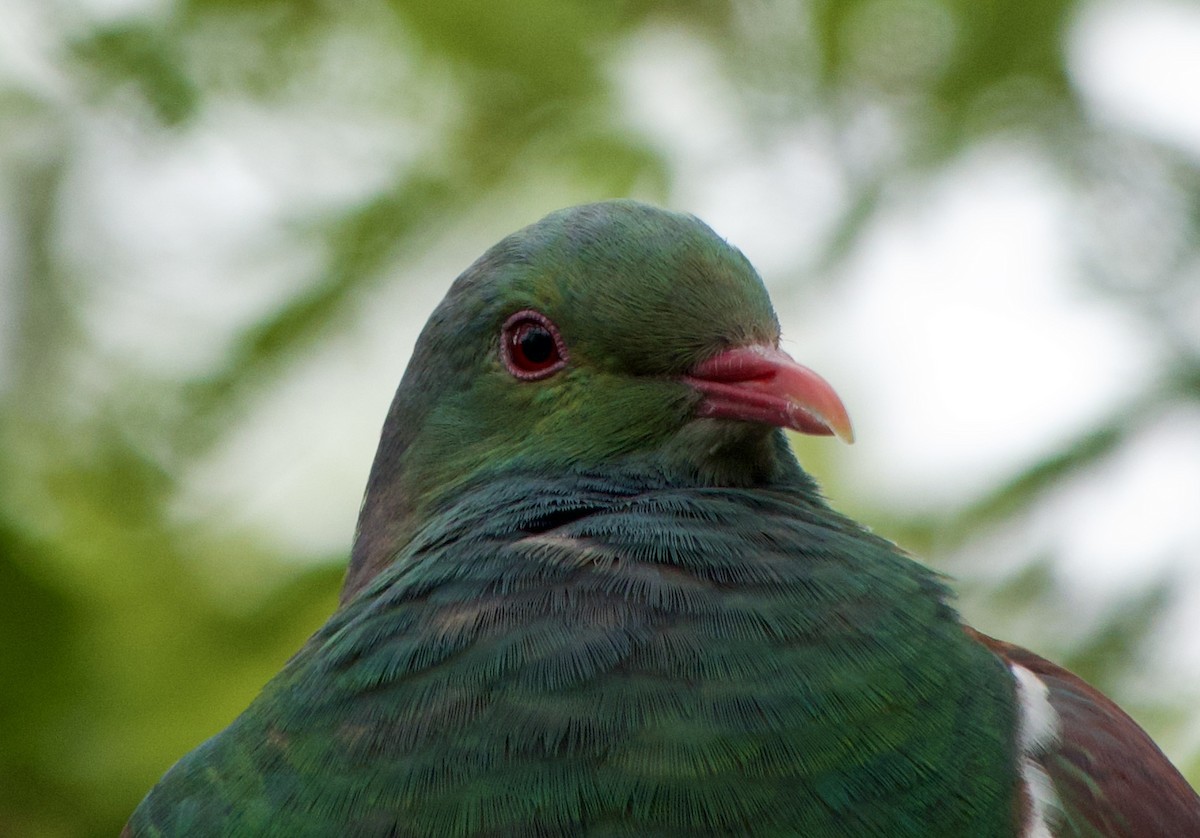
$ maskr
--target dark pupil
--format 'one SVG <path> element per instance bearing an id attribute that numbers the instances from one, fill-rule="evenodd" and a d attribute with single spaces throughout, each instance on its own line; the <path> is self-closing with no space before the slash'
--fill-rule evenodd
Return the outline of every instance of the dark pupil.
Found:
<path id="1" fill-rule="evenodd" d="M 547 330 L 539 327 L 530 327 L 519 338 L 521 350 L 527 359 L 534 364 L 543 363 L 550 360 L 555 350 L 554 340 Z"/>

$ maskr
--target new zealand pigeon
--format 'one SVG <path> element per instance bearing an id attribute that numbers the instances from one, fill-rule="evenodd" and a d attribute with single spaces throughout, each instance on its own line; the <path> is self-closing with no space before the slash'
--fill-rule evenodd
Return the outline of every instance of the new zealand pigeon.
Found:
<path id="1" fill-rule="evenodd" d="M 846 411 L 829 384 L 779 350 L 779 326 L 762 282 L 745 257 L 696 219 L 628 200 L 561 210 L 497 243 L 456 280 L 421 335 L 381 432 L 339 609 L 230 726 L 181 759 L 137 807 L 125 836 L 649 836 L 653 835 L 944 836 L 1200 836 L 1200 799 L 1142 730 L 1116 706 L 1075 676 L 1029 652 L 982 635 L 962 624 L 942 578 L 828 506 L 789 449 L 784 430 L 852 437 Z"/>

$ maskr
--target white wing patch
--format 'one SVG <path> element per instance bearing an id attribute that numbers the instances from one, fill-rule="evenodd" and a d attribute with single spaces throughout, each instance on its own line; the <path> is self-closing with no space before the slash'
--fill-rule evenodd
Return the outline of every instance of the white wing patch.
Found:
<path id="1" fill-rule="evenodd" d="M 1017 664 L 1010 664 L 1017 688 L 1017 695 L 1020 712 L 1018 735 L 1020 770 L 1029 807 L 1029 818 L 1021 838 L 1054 838 L 1052 826 L 1061 810 L 1061 806 L 1051 780 L 1038 761 L 1059 738 L 1059 718 L 1049 700 L 1047 685 L 1031 671 Z"/>

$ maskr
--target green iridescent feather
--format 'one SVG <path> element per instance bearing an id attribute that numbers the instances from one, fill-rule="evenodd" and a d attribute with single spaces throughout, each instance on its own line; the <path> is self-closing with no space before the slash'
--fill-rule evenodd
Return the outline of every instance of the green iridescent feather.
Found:
<path id="1" fill-rule="evenodd" d="M 357 834 L 674 833 L 735 830 L 823 835 L 1013 834 L 1013 708 L 1002 664 L 964 635 L 939 580 L 815 502 L 802 481 L 755 489 L 703 488 L 631 471 L 552 478 L 526 473 L 478 483 L 445 506 L 378 577 L 311 640 L 234 725 L 176 766 L 139 812 L 135 825 L 160 824 L 168 835 L 219 825 L 248 834 Z"/>
<path id="2" fill-rule="evenodd" d="M 1021 813 L 1012 679 L 1002 660 L 966 634 L 938 577 L 827 507 L 791 454 L 781 430 L 693 416 L 698 395 L 678 379 L 697 362 L 733 345 L 778 341 L 778 327 L 763 285 L 745 258 L 696 220 L 629 202 L 611 202 L 557 213 L 498 244 L 460 277 L 423 332 L 388 417 L 368 486 L 342 606 L 231 726 L 182 759 L 150 793 L 129 822 L 130 835 L 682 835 L 739 833 L 809 835 L 1014 835 Z M 541 381 L 518 381 L 503 367 L 497 337 L 507 316 L 530 307 L 556 322 L 571 356 L 563 372 Z"/>

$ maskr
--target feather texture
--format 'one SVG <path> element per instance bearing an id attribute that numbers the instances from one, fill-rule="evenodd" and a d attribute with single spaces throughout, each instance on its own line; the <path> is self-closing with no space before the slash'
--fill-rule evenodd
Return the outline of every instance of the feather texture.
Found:
<path id="1" fill-rule="evenodd" d="M 785 485 L 754 490 L 683 487 L 643 472 L 547 478 L 537 473 L 484 482 L 441 510 L 384 572 L 321 630 L 231 728 L 177 765 L 139 811 L 132 833 L 379 834 L 694 834 L 734 830 L 817 835 L 1012 835 L 1016 818 L 1012 698 L 1004 665 L 963 633 L 940 580 L 805 494 Z"/>
<path id="2" fill-rule="evenodd" d="M 776 424 L 806 432 L 852 434 L 844 408 L 828 384 L 778 350 L 778 325 L 761 281 L 744 257 L 696 219 L 619 200 L 561 211 L 501 241 L 459 277 L 421 334 L 380 436 L 339 609 L 228 728 L 179 761 L 138 807 L 125 830 L 129 836 L 441 836 L 561 835 L 1046 836 L 1200 835 L 1200 800 L 1142 731 L 1117 708 L 1073 676 L 1033 655 L 963 628 L 942 579 L 825 505 Z M 540 332 L 526 348 L 508 329 L 515 321 Z"/>
<path id="3" fill-rule="evenodd" d="M 971 631 L 972 636 L 1015 668 L 1022 669 L 1041 684 L 1050 710 L 1054 715 L 1055 735 L 1037 746 L 1029 755 L 1050 780 L 1056 804 L 1046 815 L 1055 835 L 1064 838 L 1139 838 L 1143 836 L 1200 836 L 1200 798 L 1142 729 L 1113 702 L 1073 674 L 1020 647 Z"/>

